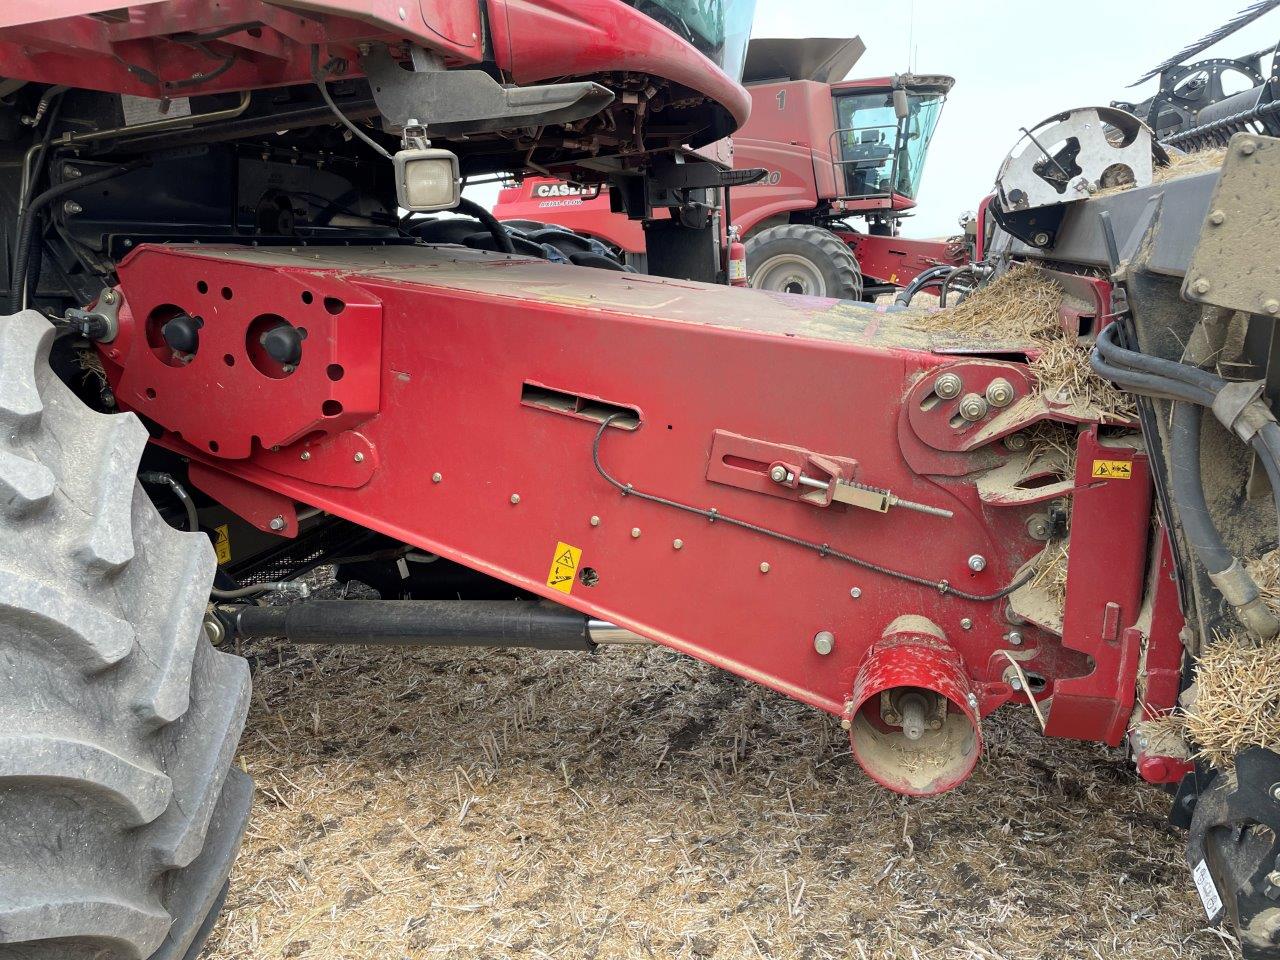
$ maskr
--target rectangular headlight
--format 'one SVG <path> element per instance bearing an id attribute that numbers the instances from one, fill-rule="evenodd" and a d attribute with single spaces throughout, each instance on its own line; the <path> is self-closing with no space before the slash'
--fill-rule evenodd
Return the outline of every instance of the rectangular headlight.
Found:
<path id="1" fill-rule="evenodd" d="M 459 159 L 452 151 L 432 148 L 401 149 L 394 156 L 398 204 L 407 210 L 421 212 L 455 208 L 460 200 Z"/>

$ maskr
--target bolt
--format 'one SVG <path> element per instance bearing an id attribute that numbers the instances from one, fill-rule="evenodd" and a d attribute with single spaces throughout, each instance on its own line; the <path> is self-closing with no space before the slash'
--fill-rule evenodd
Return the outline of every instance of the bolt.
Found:
<path id="1" fill-rule="evenodd" d="M 103 291 L 100 300 L 106 304 L 114 304 L 117 299 L 117 294 L 115 290 L 111 289 L 107 289 Z"/>
<path id="2" fill-rule="evenodd" d="M 641 529 L 637 527 L 633 527 L 631 530 L 631 534 L 632 538 L 639 538 L 641 535 Z"/>
<path id="3" fill-rule="evenodd" d="M 443 478 L 441 472 L 434 472 L 431 478 L 433 483 L 440 483 Z"/>
<path id="4" fill-rule="evenodd" d="M 209 617 L 203 623 L 204 631 L 210 643 L 217 644 L 221 642 L 225 636 L 225 630 L 222 623 L 215 617 Z"/>
<path id="5" fill-rule="evenodd" d="M 79 168 L 69 164 L 64 164 L 63 170 L 64 177 L 68 179 L 76 179 L 82 176 L 83 172 Z"/>
<path id="6" fill-rule="evenodd" d="M 957 374 L 948 372 L 939 376 L 934 385 L 934 394 L 943 399 L 951 399 L 959 395 L 963 388 L 963 382 Z"/>
<path id="7" fill-rule="evenodd" d="M 763 562 L 759 565 L 759 569 L 762 574 L 767 574 L 770 570 L 770 564 L 767 562 Z"/>
<path id="8" fill-rule="evenodd" d="M 276 531 L 283 530 L 286 524 L 283 516 L 277 515 L 276 517 L 272 518 L 269 524 L 270 529 Z"/>
<path id="9" fill-rule="evenodd" d="M 987 401 L 981 396 L 975 393 L 969 393 L 961 401 L 959 407 L 960 416 L 967 421 L 972 422 L 978 421 L 986 415 L 988 408 Z"/>
<path id="10" fill-rule="evenodd" d="M 1026 435 L 1022 433 L 1015 433 L 1004 438 L 1003 443 L 1006 449 L 1012 452 L 1019 452 L 1027 449 L 1029 445 L 1029 441 Z"/>
<path id="11" fill-rule="evenodd" d="M 596 515 L 592 515 L 590 519 L 590 525 L 597 528 L 600 524 L 600 517 Z"/>
<path id="12" fill-rule="evenodd" d="M 364 461 L 365 457 L 364 453 L 358 451 L 353 454 L 353 459 L 355 463 L 361 463 Z"/>
<path id="13" fill-rule="evenodd" d="M 399 19 L 402 21 L 406 20 L 406 11 L 404 7 L 398 7 L 398 13 Z"/>
<path id="14" fill-rule="evenodd" d="M 684 544 L 682 539 L 677 538 L 673 542 L 673 547 L 676 551 L 682 549 Z"/>
<path id="15" fill-rule="evenodd" d="M 521 499 L 519 493 L 513 493 L 510 497 L 510 503 L 514 505 L 519 504 Z"/>
<path id="16" fill-rule="evenodd" d="M 1280 300 L 1272 298 L 1265 301 L 1263 305 L 1265 311 L 1269 314 L 1275 315 L 1275 314 L 1280 313 Z"/>
<path id="17" fill-rule="evenodd" d="M 835 639 L 834 634 L 829 631 L 821 631 L 814 636 L 814 648 L 817 653 L 824 656 L 830 654 L 833 650 Z"/>
<path id="18" fill-rule="evenodd" d="M 1029 536 L 1036 540 L 1046 540 L 1049 538 L 1051 529 L 1048 519 L 1042 515 L 1034 515 L 1027 521 L 1026 528 Z"/>
<path id="19" fill-rule="evenodd" d="M 1240 144 L 1240 151 L 1241 155 L 1248 156 L 1252 155 L 1257 150 L 1257 145 L 1254 141 L 1246 140 Z"/>
<path id="20" fill-rule="evenodd" d="M 64 203 L 63 208 L 64 215 L 76 215 L 83 212 L 83 208 L 78 202 L 69 200 Z"/>
<path id="21" fill-rule="evenodd" d="M 785 467 L 780 464 L 772 466 L 769 473 L 771 480 L 777 483 L 784 483 L 787 478 L 787 471 Z"/>
<path id="22" fill-rule="evenodd" d="M 971 709 L 976 712 L 978 708 L 978 701 L 976 697 L 973 693 L 969 693 L 967 697 L 967 701 Z"/>
<path id="23" fill-rule="evenodd" d="M 1042 247 L 1048 246 L 1050 242 L 1050 235 L 1046 232 L 1043 231 L 1035 233 L 1032 239 L 1034 245 Z"/>
<path id="24" fill-rule="evenodd" d="M 1199 278 L 1194 283 L 1192 288 L 1195 293 L 1203 295 L 1207 293 L 1211 288 L 1211 282 L 1205 278 Z"/>
<path id="25" fill-rule="evenodd" d="M 1225 222 L 1226 216 L 1224 212 L 1219 209 L 1215 209 L 1209 215 L 1208 219 L 1211 224 L 1217 226 Z"/>
<path id="26" fill-rule="evenodd" d="M 1013 691 L 1018 692 L 1022 690 L 1022 685 L 1020 679 L 1014 676 L 1008 683 Z"/>
<path id="27" fill-rule="evenodd" d="M 1270 791 L 1270 795 L 1273 800 L 1280 803 L 1280 783 L 1276 783 L 1271 786 Z"/>
<path id="28" fill-rule="evenodd" d="M 304 461 L 308 461 L 312 459 L 312 455 L 310 451 L 305 450 L 300 453 L 300 459 Z"/>
<path id="29" fill-rule="evenodd" d="M 959 621 L 961 628 L 966 631 L 971 629 L 973 625 L 973 622 L 971 618 L 965 617 Z"/>
<path id="30" fill-rule="evenodd" d="M 987 562 L 984 556 L 980 554 L 974 554 L 969 557 L 967 563 L 970 570 L 974 572 L 981 572 L 985 569 Z"/>
<path id="31" fill-rule="evenodd" d="M 861 597 L 862 593 L 861 588 L 857 587 L 853 587 L 850 591 L 850 595 L 853 599 L 857 599 Z"/>
<path id="32" fill-rule="evenodd" d="M 851 729 L 852 721 L 848 718 L 842 718 L 841 723 L 842 729 L 847 731 Z"/>
<path id="33" fill-rule="evenodd" d="M 1023 642 L 1023 638 L 1020 631 L 1013 630 L 1008 633 L 1006 638 L 1009 643 L 1014 646 L 1020 646 Z"/>
<path id="34" fill-rule="evenodd" d="M 998 378 L 990 382 L 986 390 L 986 399 L 989 404 L 996 407 L 1005 407 L 1014 399 L 1014 388 L 1005 378 Z"/>

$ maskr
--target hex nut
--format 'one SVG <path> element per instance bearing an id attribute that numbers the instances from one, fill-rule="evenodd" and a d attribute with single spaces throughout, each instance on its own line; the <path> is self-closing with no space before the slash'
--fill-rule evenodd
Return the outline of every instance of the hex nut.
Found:
<path id="1" fill-rule="evenodd" d="M 1209 215 L 1208 219 L 1211 224 L 1217 226 L 1225 222 L 1226 216 L 1224 212 L 1219 209 L 1215 209 Z"/>
<path id="2" fill-rule="evenodd" d="M 862 593 L 861 588 L 857 587 L 853 587 L 850 591 L 850 595 L 853 599 L 857 599 L 861 597 Z"/>
<path id="3" fill-rule="evenodd" d="M 1280 300 L 1272 298 L 1265 301 L 1263 306 L 1266 313 L 1274 315 L 1280 312 Z"/>
<path id="4" fill-rule="evenodd" d="M 834 647 L 835 639 L 834 634 L 830 631 L 821 631 L 815 635 L 813 642 L 815 650 L 818 654 L 825 656 L 830 654 Z"/>
<path id="5" fill-rule="evenodd" d="M 986 569 L 987 562 L 985 557 L 980 554 L 973 554 L 968 559 L 967 564 L 969 569 L 974 572 L 981 572 Z"/>
<path id="6" fill-rule="evenodd" d="M 972 618 L 964 617 L 959 622 L 960 628 L 966 631 L 972 629 L 973 623 Z"/>
<path id="7" fill-rule="evenodd" d="M 641 535 L 641 529 L 637 527 L 631 528 L 631 538 L 639 538 Z"/>
<path id="8" fill-rule="evenodd" d="M 433 483 L 440 483 L 442 480 L 442 473 L 438 472 L 433 473 L 431 478 Z"/>
<path id="9" fill-rule="evenodd" d="M 593 515 L 590 519 L 590 525 L 594 527 L 599 526 L 601 521 L 599 515 Z"/>
<path id="10" fill-rule="evenodd" d="M 970 422 L 975 422 L 981 419 L 986 415 L 988 408 L 988 403 L 983 397 L 975 393 L 969 393 L 961 400 L 958 412 L 963 419 Z"/>
<path id="11" fill-rule="evenodd" d="M 963 382 L 957 374 L 948 372 L 940 375 L 934 383 L 933 392 L 943 400 L 952 399 L 959 395 L 963 389 Z"/>
<path id="12" fill-rule="evenodd" d="M 681 550 L 684 545 L 682 539 L 677 538 L 673 542 L 673 548 L 676 550 Z"/>
<path id="13" fill-rule="evenodd" d="M 283 516 L 278 515 L 269 521 L 269 529 L 276 531 L 282 530 L 287 525 L 283 517 Z"/>
<path id="14" fill-rule="evenodd" d="M 1003 378 L 996 378 L 990 382 L 985 392 L 987 402 L 993 407 L 1004 407 L 1010 404 L 1014 398 L 1015 392 L 1011 383 Z"/>
<path id="15" fill-rule="evenodd" d="M 521 501 L 520 495 L 517 493 L 513 493 L 510 497 L 510 503 L 514 505 L 518 505 Z"/>
<path id="16" fill-rule="evenodd" d="M 1019 452 L 1025 450 L 1029 447 L 1029 441 L 1027 437 L 1024 433 L 1015 433 L 1004 438 L 1003 443 L 1006 449 L 1012 452 Z"/>
<path id="17" fill-rule="evenodd" d="M 767 574 L 770 570 L 770 564 L 767 562 L 763 562 L 759 564 L 759 569 L 762 574 Z"/>
<path id="18" fill-rule="evenodd" d="M 777 483 L 782 483 L 786 481 L 787 477 L 787 471 L 785 467 L 780 464 L 773 466 L 770 470 L 770 479 Z"/>
<path id="19" fill-rule="evenodd" d="M 1195 280 L 1192 286 L 1192 289 L 1195 293 L 1203 295 L 1208 293 L 1211 288 L 1211 282 L 1206 278 L 1201 277 Z"/>
<path id="20" fill-rule="evenodd" d="M 355 463 L 361 463 L 365 460 L 365 456 L 363 452 L 358 451 L 353 454 L 353 459 Z"/>

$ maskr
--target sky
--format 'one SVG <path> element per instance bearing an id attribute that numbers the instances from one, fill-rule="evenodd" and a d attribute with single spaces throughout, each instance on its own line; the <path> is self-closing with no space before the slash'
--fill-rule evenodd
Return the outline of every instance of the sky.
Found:
<path id="1" fill-rule="evenodd" d="M 959 218 L 989 193 L 999 166 L 1021 135 L 1019 131 L 1069 107 L 1110 104 L 1113 100 L 1141 101 L 1155 91 L 1155 80 L 1133 90 L 1127 87 L 1142 74 L 1230 19 L 1250 0 L 1076 0 L 1069 5 L 1051 5 L 1040 0 L 876 0 L 758 0 L 753 37 L 860 36 L 868 49 L 849 77 L 887 75 L 911 69 L 921 73 L 945 73 L 957 78 L 930 149 L 916 215 L 904 222 L 902 234 L 919 238 L 957 234 Z M 1274 11 L 1212 48 L 1203 55 L 1237 57 L 1280 41 L 1280 12 Z M 471 188 L 466 195 L 489 207 L 496 199 L 496 186 Z"/>

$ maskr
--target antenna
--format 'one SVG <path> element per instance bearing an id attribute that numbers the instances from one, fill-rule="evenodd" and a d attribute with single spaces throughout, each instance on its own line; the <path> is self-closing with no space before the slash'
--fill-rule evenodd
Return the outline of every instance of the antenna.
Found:
<path id="1" fill-rule="evenodd" d="M 913 56 L 914 58 L 914 20 L 915 0 L 910 0 L 909 11 L 909 15 L 907 51 L 907 62 L 908 73 L 914 69 Z"/>

